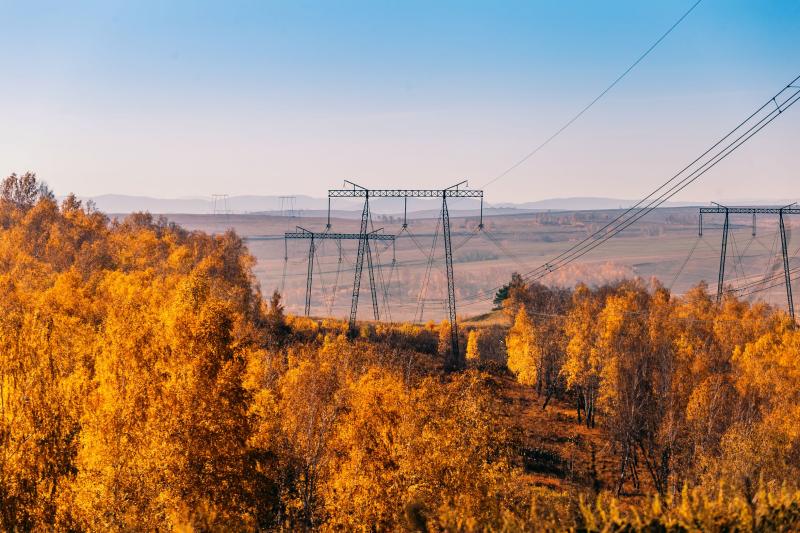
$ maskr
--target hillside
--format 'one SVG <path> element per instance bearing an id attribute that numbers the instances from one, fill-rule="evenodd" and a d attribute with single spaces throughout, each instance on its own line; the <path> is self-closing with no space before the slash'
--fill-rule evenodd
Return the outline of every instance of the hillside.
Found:
<path id="1" fill-rule="evenodd" d="M 631 280 L 595 287 L 546 287 L 511 278 L 500 311 L 461 324 L 462 354 L 449 354 L 450 324 L 363 322 L 354 330 L 340 320 L 300 317 L 286 313 L 278 291 L 265 298 L 253 273 L 255 260 L 234 231 L 210 236 L 143 213 L 114 221 L 70 196 L 61 202 L 32 175 L 6 177 L 0 191 L 0 530 L 129 531 L 531 531 L 797 530 L 800 525 L 800 439 L 796 423 L 800 401 L 800 330 L 778 309 L 729 297 L 717 305 L 702 284 L 678 298 L 660 284 Z M 444 360 L 455 360 L 457 369 L 445 372 Z"/>

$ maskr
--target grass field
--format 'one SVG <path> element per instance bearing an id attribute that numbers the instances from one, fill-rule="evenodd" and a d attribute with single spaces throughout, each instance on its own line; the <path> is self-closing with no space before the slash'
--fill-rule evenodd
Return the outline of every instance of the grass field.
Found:
<path id="1" fill-rule="evenodd" d="M 512 272 L 526 272 L 538 267 L 596 230 L 620 212 L 611 210 L 489 216 L 484 219 L 485 228 L 479 231 L 477 217 L 451 218 L 457 300 L 463 300 L 458 307 L 459 316 L 474 316 L 491 310 L 490 300 L 471 301 L 466 300 L 507 282 Z M 704 237 L 698 237 L 697 208 L 670 208 L 658 210 L 610 241 L 543 279 L 544 283 L 571 286 L 579 282 L 597 284 L 627 277 L 656 278 L 679 294 L 704 279 L 715 291 L 719 265 L 721 220 L 709 217 L 704 221 Z M 381 320 L 440 320 L 446 316 L 446 284 L 442 235 L 438 233 L 433 261 L 428 261 L 438 226 L 437 218 L 411 219 L 404 233 L 396 218 L 389 224 L 375 220 L 374 228 L 384 227 L 385 233 L 398 235 L 394 248 L 386 242 L 373 245 Z M 231 227 L 247 239 L 248 248 L 258 261 L 255 270 L 264 292 L 282 288 L 289 311 L 303 313 L 309 240 L 288 241 L 288 261 L 284 261 L 284 233 L 298 225 L 321 233 L 327 221 L 321 217 L 294 218 L 262 215 L 172 215 L 167 216 L 188 229 L 220 232 Z M 766 216 L 758 220 L 757 235 L 752 237 L 751 218 L 732 216 L 725 281 L 733 286 L 781 273 L 782 268 L 776 220 Z M 357 240 L 341 242 L 341 256 L 336 241 L 318 241 L 312 291 L 312 315 L 342 317 L 349 314 Z M 776 305 L 785 306 L 785 291 L 781 276 L 765 285 L 778 285 L 756 296 Z M 368 277 L 364 272 L 358 317 L 369 320 L 372 314 Z M 358 220 L 333 218 L 331 232 L 359 232 Z M 792 238 L 790 225 L 789 250 L 792 268 L 800 265 L 797 255 L 800 238 Z"/>

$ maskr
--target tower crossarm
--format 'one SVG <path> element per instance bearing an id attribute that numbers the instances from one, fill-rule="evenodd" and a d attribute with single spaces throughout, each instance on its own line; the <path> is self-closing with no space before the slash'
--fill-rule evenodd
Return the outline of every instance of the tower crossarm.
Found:
<path id="1" fill-rule="evenodd" d="M 703 214 L 719 213 L 740 214 L 779 214 L 783 213 L 784 215 L 795 214 L 800 214 L 800 207 L 735 207 L 715 206 L 713 207 L 700 207 L 700 213 Z"/>
<path id="2" fill-rule="evenodd" d="M 410 198 L 414 197 L 423 198 L 439 198 L 443 197 L 454 198 L 483 198 L 483 190 L 463 189 L 355 189 L 332 189 L 328 191 L 329 198 L 346 197 L 364 197 L 368 196 L 372 198 L 380 197 L 389 198 Z"/>
<path id="3" fill-rule="evenodd" d="M 348 240 L 356 240 L 361 238 L 361 235 L 357 233 L 322 233 L 300 232 L 285 232 L 285 239 L 309 239 Z M 365 235 L 367 239 L 377 241 L 394 241 L 396 236 L 376 233 L 369 233 Z"/>

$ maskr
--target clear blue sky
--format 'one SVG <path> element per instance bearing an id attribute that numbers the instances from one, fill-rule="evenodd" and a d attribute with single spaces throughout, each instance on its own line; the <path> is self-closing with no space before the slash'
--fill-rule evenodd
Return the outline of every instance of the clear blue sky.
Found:
<path id="1" fill-rule="evenodd" d="M 482 185 L 539 143 L 616 77 L 687 9 L 693 1 L 403 2 L 296 1 L 276 2 L 0 2 L 3 38 L 0 59 L 4 79 L 0 87 L 0 173 L 35 171 L 60 194 L 118 193 L 170 197 L 228 194 L 307 194 L 320 197 L 346 177 L 368 185 L 440 187 L 468 177 L 473 186 Z M 487 201 L 522 201 L 569 196 L 639 197 L 688 162 L 800 72 L 797 50 L 800 1 L 706 0 L 627 78 L 559 139 L 511 174 L 487 188 Z M 751 144 L 684 193 L 683 199 L 790 198 L 800 197 L 800 108 L 793 108 Z"/>

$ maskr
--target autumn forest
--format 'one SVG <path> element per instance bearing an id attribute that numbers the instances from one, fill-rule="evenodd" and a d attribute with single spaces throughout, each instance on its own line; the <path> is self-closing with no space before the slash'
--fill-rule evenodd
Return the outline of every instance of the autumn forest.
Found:
<path id="1" fill-rule="evenodd" d="M 565 530 L 582 531 L 799 530 L 800 522 L 800 331 L 781 309 L 728 296 L 718 304 L 703 283 L 678 296 L 655 280 L 629 279 L 606 285 L 563 288 L 527 283 L 517 275 L 498 293 L 493 314 L 463 321 L 464 368 L 447 372 L 450 326 L 446 323 L 363 323 L 353 332 L 345 321 L 299 317 L 285 313 L 280 293 L 263 294 L 253 274 L 254 259 L 233 231 L 215 235 L 186 230 L 164 218 L 140 212 L 115 220 L 70 195 L 60 200 L 33 174 L 7 176 L 0 190 L 0 530 L 137 531 L 502 531 Z"/>

